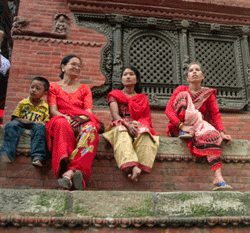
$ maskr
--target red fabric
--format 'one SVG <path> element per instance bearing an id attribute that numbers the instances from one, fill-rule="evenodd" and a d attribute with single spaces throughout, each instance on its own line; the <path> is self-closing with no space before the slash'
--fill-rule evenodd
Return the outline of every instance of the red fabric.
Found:
<path id="1" fill-rule="evenodd" d="M 57 97 L 59 96 L 65 100 L 69 102 L 73 105 L 80 108 L 85 110 L 88 109 L 92 109 L 92 104 L 93 106 L 92 99 L 92 95 L 91 90 L 87 85 L 83 84 L 82 83 L 78 90 L 72 93 L 68 93 L 63 90 L 59 85 L 58 83 L 54 82 L 53 81 L 50 85 L 50 86 L 47 97 L 47 102 L 49 105 L 57 105 Z"/>
<path id="2" fill-rule="evenodd" d="M 0 117 L 3 117 L 4 115 L 4 110 L 0 109 Z"/>
<path id="3" fill-rule="evenodd" d="M 94 158 L 99 141 L 99 136 L 98 131 L 99 127 L 99 120 L 94 114 L 90 113 L 71 103 L 67 100 L 63 98 L 65 96 L 60 96 L 61 92 L 56 90 L 52 88 L 49 92 L 48 99 L 49 104 L 56 104 L 58 109 L 62 114 L 66 114 L 73 118 L 75 116 L 86 115 L 92 120 L 82 125 L 83 128 L 79 135 L 92 134 L 90 138 L 87 139 L 87 145 L 81 145 L 75 157 L 72 159 L 68 158 L 76 148 L 77 143 L 71 126 L 66 119 L 62 116 L 58 116 L 52 117 L 46 125 L 46 136 L 49 150 L 52 152 L 52 167 L 55 174 L 58 179 L 65 171 L 70 170 L 74 171 L 79 170 L 81 171 L 83 175 L 86 182 L 88 182 L 91 171 L 92 162 Z M 64 166 L 62 166 L 63 159 L 65 162 Z M 56 99 L 56 103 L 55 103 L 53 99 Z M 84 102 L 83 98 L 80 102 Z M 88 150 L 92 147 L 91 151 Z M 87 108 L 90 109 L 89 105 Z M 52 98 L 52 101 L 49 99 Z M 82 104 L 79 106 L 83 106 Z"/>
<path id="4" fill-rule="evenodd" d="M 112 90 L 108 95 L 108 99 L 112 96 L 119 102 L 121 103 L 128 104 L 129 109 L 130 113 L 132 119 L 137 121 L 145 125 L 149 128 L 152 135 L 156 135 L 156 134 L 152 127 L 151 114 L 149 103 L 146 95 L 144 94 L 138 94 L 132 97 L 127 97 L 122 90 Z"/>
<path id="5" fill-rule="evenodd" d="M 202 114 L 203 115 L 205 120 L 213 123 L 214 127 L 219 131 L 223 131 L 223 126 L 221 118 L 221 114 L 220 114 L 218 106 L 216 102 L 216 95 L 217 91 L 215 90 L 214 89 L 214 93 L 210 95 L 210 96 L 203 104 L 199 109 L 199 110 Z M 192 94 L 189 90 L 188 86 L 180 86 L 176 88 L 171 97 L 166 108 L 165 112 L 170 121 L 168 125 L 167 136 L 171 136 L 170 134 L 170 130 L 176 131 L 176 127 L 178 127 L 178 123 L 182 120 L 177 115 L 173 108 L 176 97 L 180 92 L 187 91 L 193 99 L 194 96 Z"/>
<path id="6" fill-rule="evenodd" d="M 170 120 L 168 127 L 167 136 L 178 136 L 179 134 L 178 125 L 179 121 L 184 121 L 184 117 L 186 120 L 186 110 L 189 111 L 194 107 L 200 111 L 203 115 L 204 120 L 201 119 L 201 121 L 210 123 L 207 128 L 203 127 L 204 132 L 200 131 L 195 133 L 192 139 L 187 141 L 187 144 L 190 149 L 191 154 L 198 158 L 205 156 L 210 164 L 213 171 L 214 171 L 221 167 L 221 149 L 220 147 L 221 139 L 218 128 L 216 131 L 211 125 L 212 124 L 216 129 L 216 124 L 219 129 L 223 129 L 222 123 L 218 107 L 215 98 L 216 92 L 214 89 L 204 88 L 199 92 L 194 95 L 191 94 L 187 86 L 181 86 L 176 89 L 171 98 L 165 111 Z M 216 116 L 212 118 L 210 108 L 211 106 L 216 109 L 212 109 L 212 113 Z M 192 107 L 188 105 L 192 99 L 191 105 L 195 104 Z M 172 123 L 177 121 L 178 118 L 178 121 L 176 125 Z M 196 105 L 200 106 L 199 109 Z M 215 118 L 215 122 L 213 121 Z M 190 99 L 189 94 L 191 97 Z"/>

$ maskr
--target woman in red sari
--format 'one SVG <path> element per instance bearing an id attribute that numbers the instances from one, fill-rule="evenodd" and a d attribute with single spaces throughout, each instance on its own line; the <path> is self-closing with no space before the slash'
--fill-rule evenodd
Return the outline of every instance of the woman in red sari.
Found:
<path id="1" fill-rule="evenodd" d="M 229 190 L 233 188 L 226 183 L 222 175 L 221 168 L 222 164 L 221 155 L 221 143 L 224 139 L 229 145 L 231 142 L 231 136 L 225 134 L 218 106 L 216 102 L 216 98 L 217 90 L 202 86 L 202 82 L 205 76 L 199 63 L 193 63 L 189 65 L 186 77 L 189 84 L 188 86 L 179 86 L 173 93 L 169 101 L 165 112 L 170 121 L 168 125 L 167 136 L 173 137 L 174 136 L 179 136 L 179 138 L 188 139 L 187 143 L 190 148 L 190 153 L 196 157 L 201 157 L 206 156 L 207 160 L 211 164 L 211 168 L 214 173 L 214 178 L 213 183 L 216 187 L 212 190 Z"/>
<path id="2" fill-rule="evenodd" d="M 230 135 L 225 134 L 218 106 L 216 102 L 216 98 L 217 90 L 202 86 L 202 81 L 205 77 L 205 76 L 199 63 L 193 63 L 189 65 L 186 77 L 189 84 L 188 86 L 178 86 L 173 93 L 169 101 L 165 112 L 170 121 L 168 125 L 167 136 L 171 137 L 175 137 L 179 136 L 179 138 L 188 139 L 187 144 L 190 148 L 190 153 L 196 157 L 201 157 L 206 156 L 207 159 L 211 166 L 212 171 L 214 171 L 214 176 L 213 185 L 217 186 L 212 190 L 230 190 L 233 188 L 226 183 L 222 175 L 221 170 L 222 163 L 221 156 L 221 143 L 224 139 L 229 145 L 232 140 Z"/>
<path id="3" fill-rule="evenodd" d="M 108 101 L 112 118 L 114 118 L 110 126 L 105 131 L 103 135 L 109 142 L 112 146 L 114 150 L 114 156 L 118 164 L 118 166 L 122 171 L 126 173 L 127 177 L 133 181 L 137 181 L 142 172 L 148 173 L 151 171 L 155 158 L 159 144 L 159 137 L 155 136 L 155 132 L 152 128 L 150 109 L 147 97 L 144 93 L 142 95 L 139 87 L 140 79 L 139 71 L 135 68 L 130 66 L 124 69 L 122 76 L 122 90 L 114 90 L 108 94 Z"/>
<path id="4" fill-rule="evenodd" d="M 92 96 L 90 88 L 86 85 L 79 82 L 77 78 L 79 74 L 82 63 L 80 58 L 74 55 L 69 55 L 62 59 L 60 67 L 62 72 L 60 76 L 62 80 L 50 84 L 50 88 L 48 92 L 47 101 L 50 107 L 51 120 L 46 125 L 47 129 L 46 134 L 49 149 L 52 153 L 52 165 L 54 173 L 58 179 L 59 185 L 65 189 L 76 190 L 81 190 L 86 189 L 86 184 L 88 183 L 93 159 L 94 159 L 99 140 L 99 136 L 98 132 L 99 128 L 99 121 L 92 113 Z"/>

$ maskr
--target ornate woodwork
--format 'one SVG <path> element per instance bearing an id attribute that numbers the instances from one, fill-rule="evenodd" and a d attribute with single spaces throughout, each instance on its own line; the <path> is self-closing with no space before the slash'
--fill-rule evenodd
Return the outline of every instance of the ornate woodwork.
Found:
<path id="1" fill-rule="evenodd" d="M 125 15 L 105 14 L 79 13 L 74 13 L 75 21 L 77 25 L 98 31 L 107 37 L 107 43 L 102 52 L 101 63 L 101 69 L 106 79 L 105 86 L 93 88 L 94 102 L 96 106 L 106 106 L 106 93 L 113 89 L 119 88 L 122 68 L 127 65 L 132 65 L 138 68 L 142 77 L 141 81 L 143 92 L 147 94 L 150 102 L 151 107 L 165 107 L 173 91 L 177 86 L 187 84 L 184 75 L 186 67 L 189 62 L 196 61 L 200 62 L 205 68 L 206 77 L 203 85 L 218 89 L 218 103 L 221 110 L 232 110 L 237 111 L 248 108 L 249 102 L 250 90 L 249 35 L 250 31 L 248 26 L 233 26 L 214 23 L 205 23 L 185 20 L 156 18 L 152 17 L 142 17 Z"/>

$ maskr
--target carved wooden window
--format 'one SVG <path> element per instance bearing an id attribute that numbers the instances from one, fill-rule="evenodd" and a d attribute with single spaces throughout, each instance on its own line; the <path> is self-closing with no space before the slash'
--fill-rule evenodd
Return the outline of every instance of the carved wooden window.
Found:
<path id="1" fill-rule="evenodd" d="M 204 85 L 211 87 L 216 88 L 218 92 L 218 101 L 221 108 L 239 109 L 243 108 L 246 103 L 247 96 L 246 95 L 246 89 L 245 89 L 243 72 L 240 61 L 240 41 L 236 38 L 231 38 L 223 37 L 219 38 L 206 36 L 207 37 L 194 35 L 190 37 L 191 56 L 192 60 L 199 61 L 205 69 L 206 78 L 204 80 Z"/>
<path id="2" fill-rule="evenodd" d="M 162 106 L 166 106 L 167 101 L 171 95 L 174 89 L 179 82 L 177 72 L 177 53 L 175 48 L 173 44 L 165 35 L 153 32 L 139 31 L 133 34 L 133 32 L 128 39 L 125 38 L 124 49 L 124 57 L 125 65 L 131 65 L 136 67 L 140 71 L 141 77 L 141 84 L 143 93 L 148 94 L 150 105 Z"/>
<path id="3" fill-rule="evenodd" d="M 206 23 L 187 21 L 179 19 L 171 20 L 167 19 L 140 17 L 126 15 L 100 14 L 79 14 L 75 13 L 75 22 L 80 26 L 96 30 L 106 35 L 107 39 L 107 44 L 103 49 L 102 56 L 101 69 L 106 79 L 106 83 L 101 87 L 97 87 L 92 89 L 95 104 L 98 106 L 106 104 L 106 95 L 109 90 L 118 88 L 123 66 L 129 65 L 133 65 L 140 71 L 142 78 L 141 80 L 143 91 L 148 96 L 151 107 L 165 107 L 173 91 L 177 86 L 187 84 L 184 74 L 184 68 L 188 62 L 198 61 L 206 68 L 204 85 L 209 87 L 216 88 L 218 92 L 218 102 L 220 109 L 239 110 L 244 109 L 250 102 L 250 66 L 249 33 L 250 29 L 248 27 L 224 25 L 217 25 Z"/>

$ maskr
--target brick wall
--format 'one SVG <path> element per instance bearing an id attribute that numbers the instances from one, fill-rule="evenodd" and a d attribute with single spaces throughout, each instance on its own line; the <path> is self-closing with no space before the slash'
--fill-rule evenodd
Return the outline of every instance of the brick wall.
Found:
<path id="1" fill-rule="evenodd" d="M 21 36 L 16 36 L 14 40 L 14 45 L 12 53 L 10 74 L 8 87 L 4 122 L 10 121 L 10 116 L 18 102 L 22 99 L 28 96 L 28 90 L 31 79 L 35 76 L 44 76 L 50 81 L 59 81 L 59 65 L 62 58 L 68 54 L 75 54 L 79 56 L 83 59 L 83 67 L 81 73 L 80 80 L 91 87 L 104 85 L 105 79 L 100 69 L 101 52 L 106 43 L 105 36 L 95 31 L 76 26 L 66 0 L 46 0 L 42 1 L 36 0 L 21 0 L 20 2 L 18 15 L 29 20 L 29 24 L 26 30 L 40 32 L 51 32 L 53 25 L 53 20 L 56 14 L 61 13 L 66 14 L 70 19 L 70 30 L 68 38 L 64 40 L 39 37 Z M 223 113 L 222 116 L 226 131 L 235 138 L 243 139 L 250 139 L 249 126 L 249 113 L 240 114 L 236 113 Z M 250 8 L 250 2 L 246 0 L 219 0 L 215 1 L 207 0 L 181 0 L 174 2 L 176 6 L 181 3 L 187 2 L 194 3 L 203 3 Z M 165 136 L 166 126 L 168 121 L 163 110 L 153 110 L 152 115 L 153 125 L 158 135 Z M 108 109 L 94 109 L 97 116 L 107 125 L 110 120 L 110 115 Z M 124 0 L 119 2 L 131 4 L 136 2 L 134 1 Z M 148 1 L 147 4 L 161 5 L 159 2 Z M 169 3 L 169 1 L 162 1 L 162 7 Z M 124 13 L 121 9 L 117 9 L 117 13 Z M 120 1 L 111 1 L 106 4 L 108 4 Z M 143 1 L 135 1 L 141 5 Z"/>
<path id="2" fill-rule="evenodd" d="M 92 172 L 87 190 L 105 190 L 148 191 L 166 192 L 183 191 L 208 191 L 212 190 L 213 174 L 208 163 L 180 160 L 182 161 L 173 161 L 165 160 L 161 161 L 156 159 L 151 174 L 142 174 L 138 183 L 135 183 L 127 179 L 122 172 L 118 169 L 116 161 L 113 159 L 108 159 L 101 157 L 97 154 L 96 159 L 93 161 Z M 31 165 L 31 158 L 24 155 L 18 155 L 13 164 L 9 164 L 4 161 L 1 161 L 0 166 L 0 188 L 29 189 L 61 189 L 52 170 L 50 157 L 47 158 L 47 162 L 45 167 L 41 169 L 35 168 Z M 229 184 L 233 186 L 235 191 L 242 191 L 240 192 L 250 191 L 250 163 L 237 162 L 239 163 L 231 162 L 228 163 L 224 162 L 222 169 L 224 178 Z"/>

